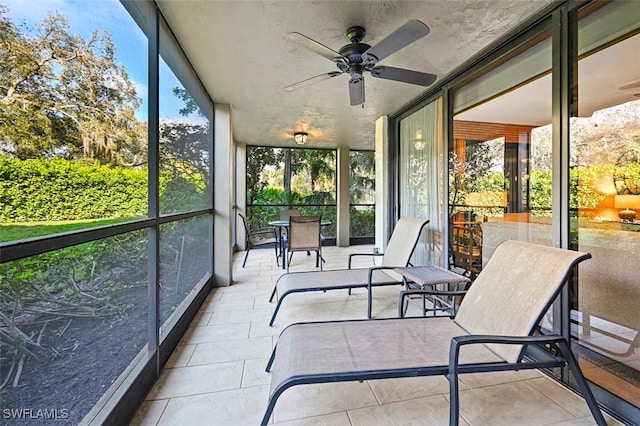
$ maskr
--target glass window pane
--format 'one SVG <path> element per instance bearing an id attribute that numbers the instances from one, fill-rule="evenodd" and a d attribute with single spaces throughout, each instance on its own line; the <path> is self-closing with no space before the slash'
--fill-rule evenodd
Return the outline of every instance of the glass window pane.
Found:
<path id="1" fill-rule="evenodd" d="M 2 332 L 0 347 L 0 380 L 2 409 L 48 409 L 66 424 L 78 424 L 89 411 L 127 369 L 137 355 L 147 352 L 148 333 L 148 286 L 147 231 L 137 231 L 11 262 L 0 264 L 0 328 Z"/>
<path id="2" fill-rule="evenodd" d="M 2 50 L 17 53 L 3 58 L 0 68 L 0 86 L 5 88 L 0 118 L 0 226 L 11 228 L 0 237 L 1 242 L 114 223 L 147 216 L 147 62 L 143 60 L 147 52 L 147 39 L 118 0 L 106 0 L 94 3 L 90 9 L 81 1 L 62 2 L 54 7 L 48 2 L 30 1 L 8 1 L 0 17 L 3 28 Z M 42 63 L 39 67 L 28 66 L 34 63 Z"/>
<path id="3" fill-rule="evenodd" d="M 474 275 L 481 271 L 483 262 L 490 258 L 498 244 L 510 238 L 546 245 L 552 245 L 551 207 L 552 181 L 551 86 L 551 53 L 549 32 L 543 34 L 517 50 L 519 54 L 496 69 L 488 72 L 483 78 L 495 81 L 494 76 L 508 74 L 512 68 L 515 76 L 526 77 L 519 74 L 531 61 L 531 69 L 536 70 L 534 78 L 504 80 L 502 86 L 493 88 L 500 94 L 455 115 L 453 125 L 453 142 L 449 152 L 450 171 L 449 182 L 451 263 L 462 272 Z"/>
<path id="4" fill-rule="evenodd" d="M 637 353 L 640 336 L 638 275 L 632 265 L 640 263 L 640 143 L 640 107 L 639 92 L 640 61 L 628 61 L 640 51 L 640 35 L 626 36 L 620 39 L 621 31 L 630 31 L 628 17 L 635 16 L 633 23 L 637 29 L 640 24 L 640 12 L 635 4 L 628 2 L 612 2 L 598 9 L 588 8 L 582 12 L 578 27 L 578 49 L 581 53 L 578 63 L 578 100 L 577 115 L 571 119 L 571 184 L 570 191 L 572 243 L 578 250 L 590 252 L 594 257 L 580 266 L 577 285 L 574 289 L 571 308 L 572 334 L 577 343 L 575 351 L 579 354 L 585 377 L 635 406 L 640 408 L 640 366 Z M 617 43 L 604 45 L 616 37 Z"/>
<path id="5" fill-rule="evenodd" d="M 212 143 L 211 124 L 212 114 L 209 101 L 202 96 L 200 87 L 194 83 L 195 79 L 185 65 L 186 61 L 175 44 L 166 23 L 161 20 L 161 32 L 160 42 L 161 48 L 159 89 L 160 179 L 160 213 L 164 215 L 205 209 L 211 206 L 211 188 L 209 188 Z"/>
<path id="6" fill-rule="evenodd" d="M 334 239 L 336 226 L 336 188 L 335 184 L 336 154 L 335 150 L 322 150 L 279 148 L 248 146 L 247 151 L 247 219 L 250 230 L 267 227 L 269 221 L 277 220 L 281 210 L 292 209 L 299 210 L 302 215 L 321 215 L 323 220 L 331 221 L 330 225 L 323 227 L 323 236 Z"/>
<path id="7" fill-rule="evenodd" d="M 375 152 L 371 151 L 350 151 L 350 238 L 365 238 L 374 239 L 375 233 Z M 352 244 L 359 240 L 351 241 Z"/>
<path id="8" fill-rule="evenodd" d="M 175 319 L 183 313 L 184 309 L 191 301 L 197 290 L 201 289 L 212 273 L 212 228 L 210 216 L 206 215 L 181 221 L 177 221 L 161 225 L 160 232 L 160 322 L 163 326 L 163 332 L 168 330 L 167 323 L 171 318 Z"/>

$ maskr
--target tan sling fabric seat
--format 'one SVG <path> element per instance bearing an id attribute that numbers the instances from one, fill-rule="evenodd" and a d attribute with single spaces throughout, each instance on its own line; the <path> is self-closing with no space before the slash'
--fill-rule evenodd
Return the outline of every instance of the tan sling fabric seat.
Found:
<path id="1" fill-rule="evenodd" d="M 368 318 L 371 318 L 372 302 L 372 286 L 403 284 L 402 276 L 393 271 L 394 268 L 407 266 L 420 237 L 423 228 L 429 222 L 427 219 L 404 217 L 397 222 L 384 254 L 362 253 L 351 254 L 349 258 L 349 269 L 288 273 L 283 275 L 277 280 L 271 300 L 276 293 L 278 297 L 277 304 L 269 324 L 271 326 L 274 322 L 284 299 L 289 294 L 299 292 L 335 290 L 339 289 L 368 288 Z M 355 256 L 382 256 L 381 265 L 365 269 L 351 269 L 351 258 Z"/>
<path id="2" fill-rule="evenodd" d="M 436 375 L 446 375 L 450 382 L 450 425 L 457 425 L 459 415 L 458 374 L 471 372 L 517 370 L 569 366 L 598 425 L 606 424 L 566 339 L 557 335 L 534 335 L 537 326 L 568 278 L 575 265 L 581 261 L 590 258 L 590 254 L 542 246 L 516 241 L 507 241 L 499 246 L 466 295 L 455 318 L 435 317 L 400 319 L 358 320 L 292 324 L 282 332 L 266 368 L 272 372 L 269 402 L 262 424 L 267 424 L 279 395 L 288 388 L 300 384 Z M 552 347 L 556 353 L 547 359 L 532 361 L 523 359 L 524 348 L 529 345 Z"/>

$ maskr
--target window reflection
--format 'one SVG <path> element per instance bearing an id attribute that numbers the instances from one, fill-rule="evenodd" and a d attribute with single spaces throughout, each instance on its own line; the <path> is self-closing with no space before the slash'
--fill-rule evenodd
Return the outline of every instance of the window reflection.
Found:
<path id="1" fill-rule="evenodd" d="M 637 361 L 640 344 L 640 319 L 637 308 L 640 303 L 640 290 L 635 266 L 640 262 L 640 222 L 636 218 L 640 205 L 640 102 L 634 94 L 639 88 L 632 85 L 640 73 L 640 63 L 627 61 L 640 47 L 640 35 L 624 38 L 600 50 L 600 45 L 618 37 L 631 4 L 613 2 L 601 8 L 585 9 L 578 28 L 578 102 L 577 115 L 571 119 L 571 172 L 572 242 L 578 250 L 590 252 L 594 257 L 580 268 L 579 281 L 573 295 L 571 308 L 572 334 L 577 343 L 574 348 L 586 377 L 600 386 L 636 406 L 640 406 L 640 366 Z"/>

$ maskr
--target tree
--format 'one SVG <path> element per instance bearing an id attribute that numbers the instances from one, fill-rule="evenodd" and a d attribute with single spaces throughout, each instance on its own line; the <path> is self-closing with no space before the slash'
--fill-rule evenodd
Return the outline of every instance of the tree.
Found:
<path id="1" fill-rule="evenodd" d="M 246 164 L 247 168 L 246 177 L 247 199 L 247 204 L 250 205 L 254 204 L 268 185 L 268 182 L 262 180 L 262 172 L 266 166 L 271 166 L 275 167 L 278 163 L 277 155 L 274 149 L 270 147 L 247 146 L 247 159 Z"/>
<path id="2" fill-rule="evenodd" d="M 108 33 L 96 29 L 87 39 L 69 33 L 69 24 L 64 16 L 51 12 L 41 21 L 36 31 L 32 31 L 24 24 L 16 26 L 6 16 L 6 7 L 0 5 L 0 139 L 4 142 L 0 147 L 1 151 L 22 159 L 35 158 L 49 158 L 53 156 L 95 159 L 104 164 L 134 165 L 143 161 L 146 154 L 145 128 L 135 117 L 135 112 L 141 103 L 134 86 L 123 66 L 115 62 L 116 49 Z"/>
<path id="3" fill-rule="evenodd" d="M 375 153 L 372 151 L 352 151 L 350 157 L 350 197 L 352 203 L 370 203 L 375 202 Z"/>

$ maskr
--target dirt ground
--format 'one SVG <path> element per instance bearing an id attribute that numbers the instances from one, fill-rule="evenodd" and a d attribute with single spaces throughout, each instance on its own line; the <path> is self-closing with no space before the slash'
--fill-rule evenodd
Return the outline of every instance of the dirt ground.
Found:
<path id="1" fill-rule="evenodd" d="M 26 358 L 17 388 L 10 386 L 0 397 L 0 425 L 77 425 L 146 344 L 148 337 L 147 305 L 148 291 L 146 285 L 123 289 L 122 300 L 126 300 L 126 309 L 119 314 L 103 317 L 64 317 L 53 320 L 49 317 L 32 320 L 34 330 L 40 331 L 44 320 L 48 320 L 39 348 L 32 349 L 33 355 Z M 166 317 L 191 289 L 182 287 L 178 292 L 168 289 L 161 291 L 161 310 Z M 2 377 L 6 377 L 7 366 L 0 365 L 4 369 Z"/>

